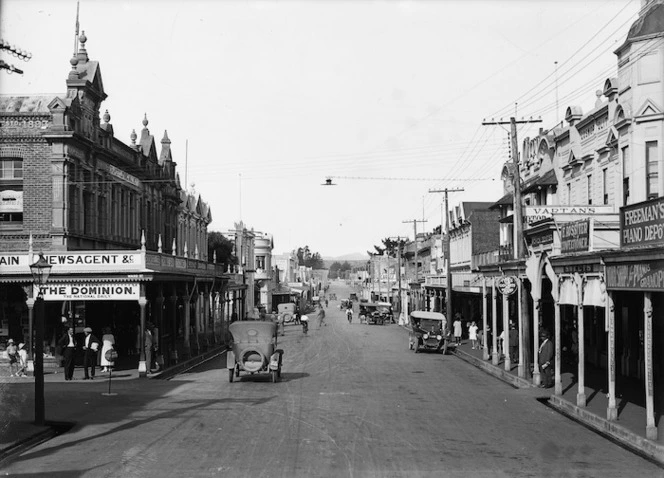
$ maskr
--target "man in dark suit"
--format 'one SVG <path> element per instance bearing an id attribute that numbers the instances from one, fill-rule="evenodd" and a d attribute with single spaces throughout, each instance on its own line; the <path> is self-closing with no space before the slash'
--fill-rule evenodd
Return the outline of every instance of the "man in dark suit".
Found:
<path id="1" fill-rule="evenodd" d="M 74 362 L 76 346 L 76 341 L 73 327 L 69 327 L 66 334 L 59 340 L 58 345 L 61 347 L 64 361 L 64 368 L 65 380 L 69 381 L 73 379 L 73 375 L 75 362 Z"/>
<path id="2" fill-rule="evenodd" d="M 89 326 L 84 329 L 85 336 L 83 345 L 84 359 L 84 380 L 93 379 L 95 378 L 95 373 L 97 361 L 97 355 L 100 345 L 99 340 L 92 334 L 92 330 Z M 90 373 L 88 372 L 91 367 Z"/>
<path id="3" fill-rule="evenodd" d="M 545 388 L 551 388 L 554 384 L 554 365 L 553 361 L 554 355 L 554 346 L 550 339 L 550 334 L 547 330 L 543 330 L 540 334 L 540 340 L 542 340 L 541 344 L 539 348 L 538 359 L 542 382 L 540 387 Z"/>

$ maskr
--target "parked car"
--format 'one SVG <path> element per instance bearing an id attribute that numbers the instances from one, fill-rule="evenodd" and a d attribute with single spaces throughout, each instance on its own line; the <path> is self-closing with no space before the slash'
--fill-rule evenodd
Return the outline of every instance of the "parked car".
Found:
<path id="1" fill-rule="evenodd" d="M 384 325 L 386 322 L 391 324 L 393 315 L 391 304 L 384 302 L 375 302 L 377 303 L 366 302 L 359 305 L 360 310 L 359 315 L 360 319 L 360 323 L 366 323 L 372 325 Z"/>
<path id="2" fill-rule="evenodd" d="M 409 349 L 413 350 L 417 353 L 423 350 L 428 350 L 438 352 L 447 353 L 447 349 L 451 346 L 450 341 L 449 332 L 447 329 L 447 320 L 444 314 L 435 312 L 423 311 L 412 311 L 409 316 L 411 329 L 409 336 Z"/>

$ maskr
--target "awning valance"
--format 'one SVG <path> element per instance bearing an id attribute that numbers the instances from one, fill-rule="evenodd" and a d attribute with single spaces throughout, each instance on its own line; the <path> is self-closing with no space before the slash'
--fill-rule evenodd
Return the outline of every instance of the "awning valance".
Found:
<path id="1" fill-rule="evenodd" d="M 606 297 L 604 292 L 602 292 L 601 283 L 600 279 L 588 279 L 584 286 L 584 290 L 583 305 L 586 306 L 605 307 L 606 302 Z"/>
<path id="2" fill-rule="evenodd" d="M 572 278 L 565 278 L 560 282 L 560 286 L 559 305 L 571 305 L 578 306 L 578 297 L 577 286 Z"/>

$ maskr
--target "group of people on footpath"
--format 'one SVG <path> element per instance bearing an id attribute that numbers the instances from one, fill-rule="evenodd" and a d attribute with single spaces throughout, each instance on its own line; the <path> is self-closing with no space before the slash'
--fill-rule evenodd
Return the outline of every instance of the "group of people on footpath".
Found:
<path id="1" fill-rule="evenodd" d="M 554 346 L 551 340 L 551 333 L 546 329 L 542 329 L 539 336 L 540 340 L 540 344 L 538 352 L 538 366 L 540 373 L 541 381 L 540 388 L 550 388 L 554 386 L 554 366 L 553 362 L 554 354 Z M 498 354 L 505 357 L 508 352 L 511 363 L 518 363 L 519 359 L 519 337 L 518 330 L 514 321 L 510 321 L 507 332 L 509 340 L 509 349 L 507 352 L 504 347 L 505 335 L 505 329 L 497 338 Z M 468 335 L 472 349 L 482 349 L 482 329 L 481 331 L 474 320 L 468 324 Z M 456 344 L 461 344 L 463 330 L 462 315 L 456 312 L 453 327 L 454 340 Z M 487 329 L 488 345 L 492 343 L 491 329 Z"/>
<path id="2" fill-rule="evenodd" d="M 27 377 L 27 367 L 28 355 L 24 343 L 20 343 L 16 346 L 13 339 L 10 338 L 7 343 L 6 352 L 9 359 L 9 369 L 11 377 Z"/>
<path id="3" fill-rule="evenodd" d="M 63 364 L 65 379 L 67 381 L 74 380 L 75 359 L 77 347 L 81 345 L 83 353 L 84 380 L 94 380 L 98 361 L 100 365 L 102 373 L 111 372 L 115 364 L 109 351 L 114 350 L 115 342 L 115 338 L 109 327 L 104 327 L 101 341 L 93 334 L 90 327 L 84 327 L 84 334 L 83 343 L 79 344 L 74 332 L 74 328 L 69 326 L 64 334 L 60 339 L 57 344 L 60 354 L 63 358 Z"/>

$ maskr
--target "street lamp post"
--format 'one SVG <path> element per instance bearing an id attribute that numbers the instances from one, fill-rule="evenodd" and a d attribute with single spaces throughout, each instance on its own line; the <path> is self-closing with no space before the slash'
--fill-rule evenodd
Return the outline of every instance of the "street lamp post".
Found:
<path id="1" fill-rule="evenodd" d="M 43 368 L 43 347 L 44 325 L 44 302 L 41 287 L 46 284 L 52 267 L 47 261 L 41 252 L 37 261 L 29 266 L 33 277 L 33 282 L 37 287 L 39 291 L 35 303 L 35 324 L 34 331 L 35 335 L 34 352 L 35 402 L 35 424 L 42 427 L 45 423 L 44 377 Z"/>

